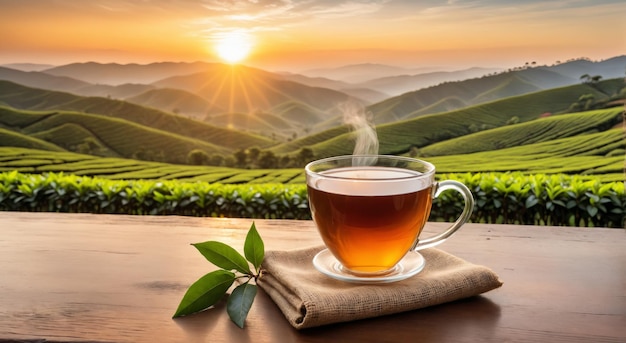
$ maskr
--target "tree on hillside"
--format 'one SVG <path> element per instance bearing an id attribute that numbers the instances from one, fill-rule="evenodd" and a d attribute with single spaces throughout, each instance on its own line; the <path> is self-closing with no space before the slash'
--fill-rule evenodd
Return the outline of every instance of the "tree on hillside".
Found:
<path id="1" fill-rule="evenodd" d="M 208 165 L 210 160 L 209 156 L 204 150 L 198 149 L 194 149 L 189 152 L 187 156 L 187 160 L 188 164 L 193 165 Z"/>
<path id="2" fill-rule="evenodd" d="M 306 164 L 310 162 L 314 159 L 314 154 L 312 149 L 307 147 L 303 147 L 305 148 L 301 148 L 296 157 L 297 161 L 300 166 L 304 166 Z"/>
<path id="3" fill-rule="evenodd" d="M 250 148 L 246 151 L 247 155 L 248 162 L 253 165 L 257 164 L 257 162 L 261 153 L 261 151 L 260 149 L 256 147 L 251 147 L 253 148 Z"/>
<path id="4" fill-rule="evenodd" d="M 233 153 L 233 155 L 235 159 L 235 166 L 242 167 L 243 167 L 246 165 L 247 159 L 247 153 L 242 149 L 240 149 Z"/>
<path id="5" fill-rule="evenodd" d="M 276 155 L 271 151 L 263 151 L 260 155 L 258 161 L 258 166 L 261 168 L 267 169 L 272 168 L 276 168 L 278 164 L 278 159 Z"/>
<path id="6" fill-rule="evenodd" d="M 225 158 L 222 154 L 214 153 L 209 156 L 209 164 L 213 166 L 222 166 L 224 163 Z"/>
<path id="7" fill-rule="evenodd" d="M 289 155 L 283 155 L 283 156 L 279 158 L 279 166 L 280 168 L 284 168 L 291 167 L 291 159 Z"/>
<path id="8" fill-rule="evenodd" d="M 162 162 L 166 161 L 165 154 L 163 150 L 154 151 L 154 150 L 143 148 L 145 147 L 140 147 L 131 155 L 133 159 L 148 161 L 153 161 Z"/>
<path id="9" fill-rule="evenodd" d="M 602 78 L 602 76 L 600 75 L 596 75 L 592 77 L 591 78 L 591 83 L 593 84 L 597 84 Z"/>
<path id="10" fill-rule="evenodd" d="M 591 76 L 588 74 L 584 74 L 580 76 L 580 81 L 581 79 L 584 84 L 585 82 L 585 84 L 590 82 L 591 80 Z"/>
<path id="11" fill-rule="evenodd" d="M 234 157 L 232 156 L 226 156 L 224 159 L 223 164 L 224 166 L 229 167 L 235 167 L 236 165 L 236 161 Z"/>
<path id="12" fill-rule="evenodd" d="M 590 94 L 584 94 L 579 97 L 578 100 L 569 107 L 568 112 L 578 112 L 580 111 L 592 109 L 595 102 L 595 98 L 594 94 L 588 93 Z"/>

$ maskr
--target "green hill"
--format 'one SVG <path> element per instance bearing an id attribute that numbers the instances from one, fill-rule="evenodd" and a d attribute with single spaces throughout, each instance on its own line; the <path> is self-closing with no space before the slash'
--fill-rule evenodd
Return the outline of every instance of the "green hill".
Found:
<path id="1" fill-rule="evenodd" d="M 543 90 L 530 82 L 519 77 L 514 76 L 495 87 L 478 95 L 469 101 L 474 104 L 493 101 L 510 97 L 512 94 L 517 95 L 540 91 Z"/>
<path id="2" fill-rule="evenodd" d="M 623 158 L 626 145 L 623 129 L 617 128 L 602 132 L 591 133 L 510 148 L 466 154 L 428 157 L 427 160 L 435 164 L 439 177 L 448 173 L 465 173 L 518 171 L 524 173 L 569 174 L 592 175 L 605 181 L 623 181 Z M 241 169 L 218 167 L 181 165 L 116 158 L 100 158 L 88 155 L 65 152 L 57 152 L 0 146 L 0 171 L 10 171 L 15 170 L 28 173 L 63 172 L 79 175 L 98 176 L 113 179 L 173 179 L 227 183 L 304 183 L 303 168 L 287 169 Z"/>
<path id="3" fill-rule="evenodd" d="M 448 97 L 455 97 L 461 104 L 474 105 L 481 104 L 487 101 L 495 101 L 506 98 L 526 95 L 530 92 L 540 93 L 544 90 L 560 89 L 568 87 L 551 88 L 563 82 L 563 76 L 543 68 L 532 68 L 525 70 L 512 72 L 455 82 L 451 82 L 403 94 L 369 106 L 368 110 L 374 114 L 374 121 L 377 125 L 394 122 L 399 120 L 406 119 L 419 115 L 425 114 L 424 109 Z M 578 84 L 570 87 L 579 87 L 580 94 L 591 93 L 597 96 L 607 96 L 593 87 L 597 85 Z M 602 82 L 597 86 L 609 88 L 613 87 L 612 82 Z M 616 89 L 607 89 L 607 91 L 616 91 Z M 569 104 L 573 102 L 568 98 Z M 552 110 L 547 109 L 543 112 Z M 619 88 L 623 87 L 623 83 Z"/>
<path id="4" fill-rule="evenodd" d="M 407 153 L 411 147 L 421 148 L 435 143 L 470 134 L 477 131 L 490 129 L 507 125 L 513 119 L 520 123 L 535 120 L 546 114 L 565 112 L 573 103 L 577 103 L 582 95 L 591 95 L 599 101 L 609 99 L 611 95 L 621 89 L 619 82 L 609 81 L 595 86 L 582 84 L 541 91 L 491 102 L 443 113 L 422 115 L 414 119 L 406 120 L 380 125 L 376 128 L 380 145 L 379 152 L 385 154 L 400 154 Z M 354 145 L 354 133 L 344 133 L 338 136 L 338 132 L 333 130 L 334 134 L 322 132 L 314 136 L 318 138 L 325 137 L 333 137 L 329 140 L 313 142 L 308 137 L 275 147 L 272 150 L 285 152 L 306 145 L 302 142 L 313 143 L 307 145 L 312 149 L 316 157 L 321 157 L 352 153 Z"/>
<path id="5" fill-rule="evenodd" d="M 203 72 L 168 78 L 152 84 L 162 88 L 178 88 L 194 93 L 205 98 L 212 105 L 223 109 L 227 112 L 235 112 L 248 113 L 256 111 L 269 111 L 274 107 L 286 102 L 299 102 L 325 112 L 335 108 L 337 104 L 347 101 L 359 101 L 344 93 L 326 88 L 314 87 L 283 79 L 280 75 L 253 68 L 242 66 L 229 66 L 216 64 L 213 69 Z"/>
<path id="6" fill-rule="evenodd" d="M 435 164 L 439 172 L 448 173 L 464 173 L 518 171 L 529 173 L 540 173 L 553 174 L 558 173 L 588 175 L 603 175 L 606 180 L 623 181 L 624 155 L 626 147 L 626 142 L 622 128 L 617 128 L 602 132 L 587 134 L 503 149 L 466 154 L 427 157 L 427 160 Z"/>
<path id="7" fill-rule="evenodd" d="M 325 114 L 321 111 L 311 106 L 295 101 L 288 101 L 275 106 L 270 111 L 285 120 L 302 125 L 312 126 L 325 119 Z"/>
<path id="8" fill-rule="evenodd" d="M 0 106 L 0 124 L 5 127 L 21 134 L 36 137 L 45 138 L 52 143 L 66 147 L 77 144 L 87 144 L 86 148 L 91 153 L 106 156 L 118 156 L 130 158 L 165 161 L 172 163 L 186 163 L 188 154 L 195 149 L 201 149 L 208 153 L 229 154 L 228 149 L 195 139 L 140 125 L 126 120 L 93 114 L 60 111 L 54 112 L 26 112 Z M 12 146 L 11 142 L 0 141 L 1 145 Z"/>
<path id="9" fill-rule="evenodd" d="M 553 116 L 515 125 L 510 125 L 451 139 L 433 144 L 420 149 L 420 156 L 426 156 L 457 155 L 470 153 L 508 148 L 542 142 L 594 132 L 600 132 L 605 131 L 622 122 L 623 107 L 616 108 Z"/>
<path id="10" fill-rule="evenodd" d="M 36 110 L 60 110 L 92 113 L 127 120 L 153 129 L 166 131 L 179 135 L 203 141 L 208 144 L 218 145 L 231 150 L 253 146 L 266 147 L 275 143 L 271 139 L 261 136 L 214 126 L 188 118 L 171 114 L 166 112 L 122 101 L 98 97 L 82 97 L 67 93 L 25 87 L 11 82 L 0 80 L 0 102 L 19 109 Z"/>
<path id="11" fill-rule="evenodd" d="M 224 113 L 224 109 L 214 107 L 205 99 L 197 95 L 182 90 L 174 89 L 152 89 L 138 95 L 125 99 L 127 101 L 144 106 L 158 109 L 178 114 L 183 114 L 188 117 L 194 118 L 201 121 L 208 115 L 220 113 Z"/>
<path id="12" fill-rule="evenodd" d="M 273 113 L 259 111 L 251 114 L 272 126 L 275 130 L 284 131 L 292 130 L 294 126 L 294 123 L 289 121 L 285 119 L 280 116 Z"/>
<path id="13" fill-rule="evenodd" d="M 222 114 L 212 116 L 209 120 L 212 125 L 235 128 L 245 131 L 252 132 L 274 132 L 275 127 L 256 114 L 250 113 L 224 113 Z"/>
<path id="14" fill-rule="evenodd" d="M 53 144 L 40 139 L 2 128 L 0 126 L 0 145 L 3 146 L 18 147 L 25 148 L 42 150 L 59 151 L 63 151 L 65 150 Z"/>
<path id="15" fill-rule="evenodd" d="M 64 148 L 71 151 L 81 151 L 85 153 L 90 153 L 99 156 L 113 156 L 118 157 L 122 156 L 115 151 L 108 148 L 106 144 L 85 127 L 81 125 L 73 123 L 65 123 L 51 128 L 47 130 L 39 131 L 29 135 L 31 137 L 37 138 Z M 3 145 L 14 146 L 10 144 Z"/>
<path id="16" fill-rule="evenodd" d="M 349 132 L 348 127 L 344 126 L 339 126 L 334 128 L 317 133 L 305 136 L 305 137 L 275 146 L 269 149 L 270 150 L 277 154 L 281 154 L 294 153 L 303 148 L 308 148 L 322 143 L 330 140 L 336 137 L 341 136 Z M 329 154 L 324 156 L 330 156 Z"/>

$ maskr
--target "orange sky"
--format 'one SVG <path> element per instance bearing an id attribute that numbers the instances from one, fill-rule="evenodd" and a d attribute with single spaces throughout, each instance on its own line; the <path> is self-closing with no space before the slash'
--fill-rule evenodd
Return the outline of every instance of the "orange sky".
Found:
<path id="1" fill-rule="evenodd" d="M 136 1 L 118 0 L 86 1 L 62 0 L 0 0 L 0 64 L 21 62 L 57 64 L 88 61 L 130 63 L 146 63 L 162 61 L 218 61 L 214 47 L 216 36 L 236 29 L 251 36 L 254 45 L 251 56 L 241 63 L 276 70 L 300 70 L 308 68 L 370 62 L 414 67 L 431 66 L 463 67 L 480 66 L 512 67 L 531 61 L 548 64 L 578 57 L 601 59 L 626 54 L 626 2 L 621 0 L 564 0 L 544 1 L 522 0 L 403 0 L 353 1 L 315 0 L 308 1 L 284 0 L 203 0 L 154 0 Z"/>

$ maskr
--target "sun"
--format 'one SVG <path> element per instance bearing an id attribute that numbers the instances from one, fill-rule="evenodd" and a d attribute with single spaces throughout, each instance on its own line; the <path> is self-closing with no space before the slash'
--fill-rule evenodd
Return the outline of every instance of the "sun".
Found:
<path id="1" fill-rule="evenodd" d="M 231 64 L 235 64 L 240 62 L 248 56 L 252 48 L 252 39 L 248 33 L 233 31 L 222 34 L 215 43 L 215 49 L 220 58 Z"/>

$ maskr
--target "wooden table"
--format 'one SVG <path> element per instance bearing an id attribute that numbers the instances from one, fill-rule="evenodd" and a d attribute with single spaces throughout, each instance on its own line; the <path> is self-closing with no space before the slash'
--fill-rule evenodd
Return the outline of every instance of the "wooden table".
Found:
<path id="1" fill-rule="evenodd" d="M 503 287 L 477 297 L 406 313 L 298 331 L 292 328 L 272 301 L 262 292 L 258 294 L 243 331 L 230 322 L 223 304 L 199 314 L 175 320 L 170 319 L 188 285 L 213 268 L 190 244 L 215 239 L 241 248 L 252 220 L 208 218 L 0 212 L 0 342 L 58 342 L 62 341 L 151 342 L 392 342 L 411 341 L 434 342 L 626 342 L 626 231 L 621 229 L 604 229 L 468 224 L 439 248 L 474 263 L 486 265 L 499 274 L 504 283 Z M 256 225 L 268 249 L 292 249 L 321 243 L 312 221 L 256 220 Z M 427 232 L 439 227 L 442 223 L 428 223 Z"/>

